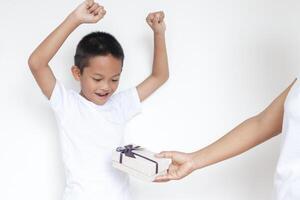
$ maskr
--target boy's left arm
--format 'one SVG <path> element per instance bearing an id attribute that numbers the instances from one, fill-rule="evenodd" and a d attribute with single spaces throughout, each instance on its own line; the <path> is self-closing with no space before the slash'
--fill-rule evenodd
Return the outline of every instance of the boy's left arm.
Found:
<path id="1" fill-rule="evenodd" d="M 154 35 L 154 54 L 152 72 L 150 76 L 137 86 L 137 89 L 140 100 L 141 101 L 145 100 L 148 97 L 157 89 L 166 82 L 169 76 L 168 63 L 166 47 L 165 38 L 165 31 L 166 29 L 164 21 L 164 13 L 161 11 L 157 12 L 151 13 L 147 16 L 146 21 L 153 31 Z"/>

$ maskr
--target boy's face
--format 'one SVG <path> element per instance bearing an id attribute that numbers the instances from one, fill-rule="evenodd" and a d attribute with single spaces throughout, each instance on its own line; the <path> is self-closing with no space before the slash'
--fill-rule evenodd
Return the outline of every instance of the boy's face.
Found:
<path id="1" fill-rule="evenodd" d="M 72 67 L 72 71 L 73 75 L 76 80 L 80 81 L 81 86 L 81 90 L 80 94 L 85 98 L 90 101 L 98 105 L 102 105 L 106 103 L 109 98 L 116 90 L 118 86 L 121 73 L 122 69 L 122 60 L 115 58 L 111 54 L 104 56 L 96 56 L 89 59 L 89 66 L 85 67 L 81 75 L 79 68 L 75 66 Z"/>

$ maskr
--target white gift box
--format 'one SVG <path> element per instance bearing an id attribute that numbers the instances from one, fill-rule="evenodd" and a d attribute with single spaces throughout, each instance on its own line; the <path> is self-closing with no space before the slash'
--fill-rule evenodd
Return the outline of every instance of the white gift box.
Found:
<path id="1" fill-rule="evenodd" d="M 157 176 L 162 175 L 166 173 L 168 168 L 171 163 L 171 159 L 159 158 L 155 157 L 155 153 L 141 147 L 132 145 L 125 145 L 127 146 L 117 148 L 113 153 L 112 159 L 113 167 L 114 167 L 130 175 L 142 180 L 147 181 L 153 181 Z"/>

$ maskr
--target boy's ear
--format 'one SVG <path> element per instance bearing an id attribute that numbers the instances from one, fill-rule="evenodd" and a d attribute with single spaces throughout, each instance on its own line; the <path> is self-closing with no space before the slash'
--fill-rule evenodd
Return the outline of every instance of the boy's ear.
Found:
<path id="1" fill-rule="evenodd" d="M 72 66 L 71 70 L 74 78 L 75 80 L 80 81 L 81 74 L 80 70 L 77 66 L 73 65 L 75 66 Z"/>

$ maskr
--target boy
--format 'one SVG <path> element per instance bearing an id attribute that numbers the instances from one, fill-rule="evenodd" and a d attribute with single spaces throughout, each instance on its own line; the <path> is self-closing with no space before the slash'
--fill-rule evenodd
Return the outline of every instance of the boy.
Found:
<path id="1" fill-rule="evenodd" d="M 165 28 L 163 12 L 150 13 L 146 19 L 154 34 L 154 57 L 152 74 L 135 88 L 129 89 L 114 95 L 119 83 L 124 56 L 122 47 L 112 35 L 101 32 L 92 33 L 84 37 L 77 46 L 75 58 L 75 64 L 72 68 L 72 73 L 75 79 L 80 82 L 81 89 L 80 93 L 66 89 L 60 81 L 56 79 L 48 64 L 51 59 L 56 53 L 68 36 L 75 28 L 84 23 L 96 23 L 103 18 L 106 12 L 104 8 L 92 0 L 86 0 L 75 9 L 33 52 L 28 61 L 32 73 L 43 94 L 47 97 L 56 117 L 59 127 L 61 145 L 66 177 L 66 186 L 63 200 L 97 200 L 101 199 L 112 200 L 129 200 L 128 179 L 126 175 L 111 168 L 111 156 L 114 149 L 122 143 L 123 136 L 122 132 L 127 121 L 140 111 L 140 103 L 148 97 L 168 79 L 168 66 L 165 42 Z"/>

